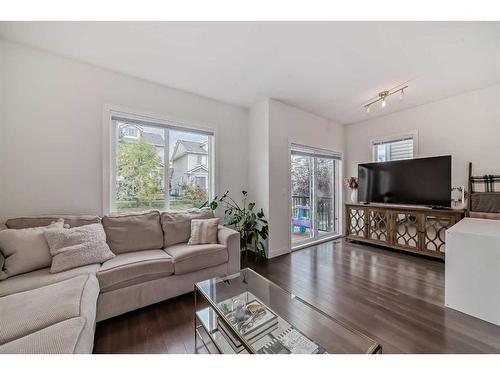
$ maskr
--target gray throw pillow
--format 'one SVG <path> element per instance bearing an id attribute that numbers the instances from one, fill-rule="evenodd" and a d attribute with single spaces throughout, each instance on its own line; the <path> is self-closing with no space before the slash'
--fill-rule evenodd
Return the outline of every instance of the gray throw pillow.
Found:
<path id="1" fill-rule="evenodd" d="M 191 220 L 191 235 L 188 242 L 188 245 L 213 244 L 218 244 L 218 230 L 219 218 L 214 218 L 212 219 L 195 219 Z"/>
<path id="2" fill-rule="evenodd" d="M 100 223 L 67 229 L 53 229 L 49 230 L 44 233 L 46 239 L 52 256 L 52 262 L 50 272 L 55 273 L 86 265 L 105 262 L 115 256 L 111 251 L 106 242 L 106 236 L 102 225 Z"/>
<path id="3" fill-rule="evenodd" d="M 16 275 L 48 267 L 50 266 L 52 260 L 47 243 L 43 234 L 46 231 L 52 228 L 58 228 L 63 231 L 64 221 L 60 220 L 45 227 L 40 227 L 20 229 L 5 229 L 0 232 L 0 250 L 4 258 L 4 269 L 0 271 L 0 280 Z"/>

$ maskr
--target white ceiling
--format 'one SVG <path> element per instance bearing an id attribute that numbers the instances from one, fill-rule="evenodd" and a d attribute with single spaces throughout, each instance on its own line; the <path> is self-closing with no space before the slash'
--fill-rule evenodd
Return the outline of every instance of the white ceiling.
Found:
<path id="1" fill-rule="evenodd" d="M 369 117 L 378 116 L 490 85 L 500 80 L 500 23 L 488 22 L 207 22 L 0 22 L 0 36 L 120 72 L 236 105 L 249 107 L 262 98 L 271 97 L 346 124 L 366 119 L 368 115 L 361 106 L 378 92 L 410 80 L 406 98 L 401 102 L 393 96 L 385 109 L 373 108 Z"/>

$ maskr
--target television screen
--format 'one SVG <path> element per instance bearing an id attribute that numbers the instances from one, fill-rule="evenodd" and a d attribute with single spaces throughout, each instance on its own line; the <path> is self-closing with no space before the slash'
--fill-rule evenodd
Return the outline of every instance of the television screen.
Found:
<path id="1" fill-rule="evenodd" d="M 369 202 L 420 205 L 451 206 L 451 156 L 434 157 L 373 163 L 358 164 L 358 201 L 363 202 Z"/>

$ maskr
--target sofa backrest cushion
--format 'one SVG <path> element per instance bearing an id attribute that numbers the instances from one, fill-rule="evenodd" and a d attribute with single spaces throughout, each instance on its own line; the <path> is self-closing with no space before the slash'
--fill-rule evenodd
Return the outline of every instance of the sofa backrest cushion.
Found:
<path id="1" fill-rule="evenodd" d="M 159 249 L 163 248 L 163 233 L 160 222 L 160 213 L 157 211 L 142 213 L 124 214 L 105 216 L 101 219 L 106 235 L 106 240 L 113 253 L 118 254 L 133 251 Z"/>
<path id="2" fill-rule="evenodd" d="M 192 209 L 184 211 L 166 211 L 161 213 L 161 222 L 164 234 L 164 246 L 167 247 L 175 244 L 188 242 L 191 234 L 191 220 L 196 219 L 209 219 L 214 217 L 212 210 L 208 208 L 196 209 Z"/>
<path id="3" fill-rule="evenodd" d="M 52 261 L 48 245 L 44 236 L 44 232 L 53 228 L 58 228 L 63 229 L 64 221 L 61 220 L 48 226 L 42 227 L 18 229 L 7 229 L 0 231 L 0 250 L 5 258 L 4 263 L 4 268 L 0 273 L 0 280 L 20 274 L 33 271 L 50 266 Z"/>
<path id="4" fill-rule="evenodd" d="M 90 224 L 97 223 L 101 222 L 99 216 L 91 215 L 40 215 L 38 216 L 31 216 L 21 217 L 9 219 L 6 222 L 6 226 L 10 229 L 19 229 L 46 226 L 55 221 L 59 219 L 64 219 L 64 223 L 69 225 L 71 227 L 77 227 Z"/>

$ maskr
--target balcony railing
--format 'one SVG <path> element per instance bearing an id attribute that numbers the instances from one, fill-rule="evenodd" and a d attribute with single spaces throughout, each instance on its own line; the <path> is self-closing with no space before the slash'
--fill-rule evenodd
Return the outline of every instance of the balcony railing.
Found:
<path id="1" fill-rule="evenodd" d="M 323 231 L 330 232 L 334 230 L 333 203 L 333 199 L 330 197 L 321 197 L 317 199 L 316 212 L 316 216 L 317 220 L 316 223 L 318 231 Z M 311 222 L 311 206 L 310 197 L 294 195 L 292 197 L 291 214 L 293 223 L 294 217 L 296 220 L 307 219 Z"/>

